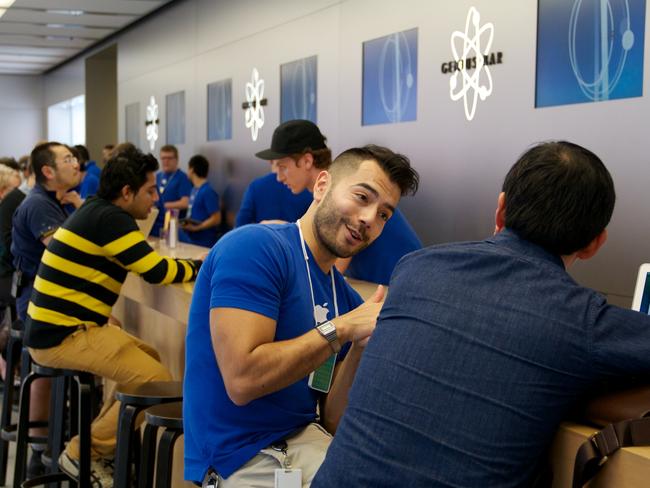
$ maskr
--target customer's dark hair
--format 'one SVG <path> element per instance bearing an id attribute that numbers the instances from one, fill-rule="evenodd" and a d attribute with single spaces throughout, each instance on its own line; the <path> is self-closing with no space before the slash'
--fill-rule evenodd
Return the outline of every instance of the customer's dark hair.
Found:
<path id="1" fill-rule="evenodd" d="M 113 201 L 119 197 L 124 186 L 128 186 L 132 192 L 137 193 L 147 180 L 148 173 L 158 171 L 158 162 L 154 156 L 150 154 L 145 154 L 130 143 L 124 143 L 115 148 L 101 173 L 99 188 L 96 195 L 106 200 Z"/>
<path id="2" fill-rule="evenodd" d="M 42 184 L 46 182 L 46 178 L 42 170 L 43 167 L 48 166 L 55 168 L 56 166 L 56 156 L 52 149 L 53 147 L 60 146 L 63 144 L 53 141 L 38 144 L 32 151 L 30 157 L 33 172 L 34 172 L 36 182 Z"/>
<path id="3" fill-rule="evenodd" d="M 88 149 L 83 145 L 79 144 L 74 146 L 78 154 L 77 158 L 80 165 L 90 160 L 89 152 Z"/>
<path id="4" fill-rule="evenodd" d="M 419 182 L 419 175 L 412 167 L 408 158 L 404 155 L 394 152 L 388 148 L 376 145 L 367 145 L 363 147 L 348 149 L 335 158 L 329 170 L 332 176 L 333 181 L 337 181 L 340 177 L 356 170 L 364 160 L 375 160 L 388 176 L 390 180 L 400 188 L 400 192 L 402 196 L 409 194 L 415 194 L 418 188 Z"/>
<path id="5" fill-rule="evenodd" d="M 188 167 L 200 178 L 207 178 L 209 171 L 209 163 L 207 159 L 199 154 L 192 156 L 188 163 Z"/>
<path id="6" fill-rule="evenodd" d="M 569 255 L 584 248 L 605 229 L 612 216 L 616 197 L 612 178 L 602 161 L 592 152 L 578 145 L 564 141 L 541 143 L 525 152 L 508 172 L 503 185 L 505 196 L 505 225 L 523 238 L 539 245 L 556 255 Z"/>

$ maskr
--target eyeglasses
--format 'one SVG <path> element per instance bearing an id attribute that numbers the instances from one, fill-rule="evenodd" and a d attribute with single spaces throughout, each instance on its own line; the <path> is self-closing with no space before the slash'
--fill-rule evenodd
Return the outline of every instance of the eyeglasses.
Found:
<path id="1" fill-rule="evenodd" d="M 76 157 L 72 156 L 66 156 L 63 160 L 63 162 L 67 164 L 76 163 L 78 162 L 78 159 Z"/>

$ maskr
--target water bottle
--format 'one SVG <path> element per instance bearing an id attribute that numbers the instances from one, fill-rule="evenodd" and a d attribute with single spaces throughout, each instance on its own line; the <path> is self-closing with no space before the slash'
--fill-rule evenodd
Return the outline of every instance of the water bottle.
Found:
<path id="1" fill-rule="evenodd" d="M 167 244 L 170 249 L 176 248 L 178 242 L 179 220 L 179 209 L 171 209 L 170 214 L 169 227 L 167 237 Z"/>

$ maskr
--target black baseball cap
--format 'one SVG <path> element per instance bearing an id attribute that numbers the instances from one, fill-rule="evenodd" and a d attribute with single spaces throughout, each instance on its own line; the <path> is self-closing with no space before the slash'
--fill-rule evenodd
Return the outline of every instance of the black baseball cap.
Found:
<path id="1" fill-rule="evenodd" d="M 293 154 L 302 153 L 307 147 L 313 150 L 324 149 L 327 147 L 325 143 L 326 139 L 322 134 L 317 126 L 312 121 L 299 119 L 286 122 L 278 126 L 275 130 L 272 137 L 271 148 L 256 153 L 255 156 L 261 159 L 269 161 L 286 157 Z"/>

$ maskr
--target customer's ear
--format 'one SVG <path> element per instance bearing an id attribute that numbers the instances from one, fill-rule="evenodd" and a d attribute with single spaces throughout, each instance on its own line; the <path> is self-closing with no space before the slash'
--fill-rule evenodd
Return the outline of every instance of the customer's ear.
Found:
<path id="1" fill-rule="evenodd" d="M 505 228 L 505 201 L 506 196 L 504 192 L 501 192 L 498 197 L 497 203 L 497 207 L 495 213 L 495 229 L 494 234 L 496 234 Z"/>
<path id="2" fill-rule="evenodd" d="M 580 250 L 576 253 L 577 258 L 584 260 L 589 259 L 595 255 L 598 251 L 605 243 L 607 239 L 607 229 L 605 229 L 597 236 L 584 248 Z"/>

